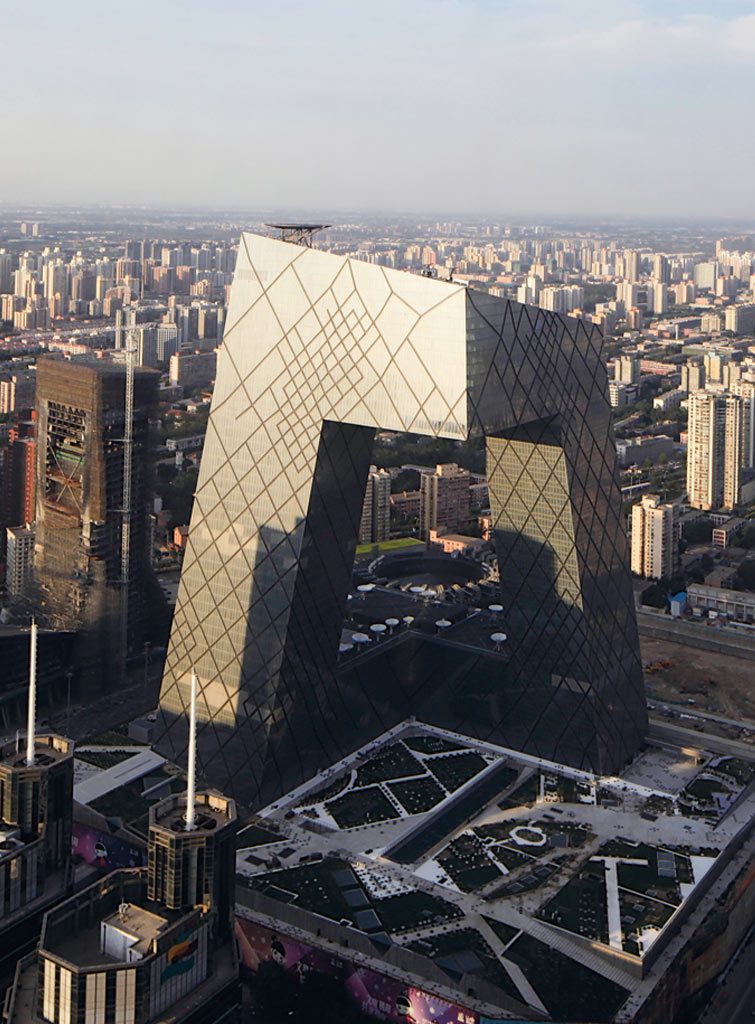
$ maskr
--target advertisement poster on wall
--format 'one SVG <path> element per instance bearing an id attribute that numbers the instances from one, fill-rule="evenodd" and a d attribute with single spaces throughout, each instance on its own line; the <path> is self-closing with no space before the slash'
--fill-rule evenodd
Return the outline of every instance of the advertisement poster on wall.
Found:
<path id="1" fill-rule="evenodd" d="M 74 822 L 72 833 L 72 853 L 81 857 L 83 861 L 106 872 L 121 868 L 140 867 L 146 865 L 146 851 L 137 846 L 103 832 L 78 824 Z"/>
<path id="2" fill-rule="evenodd" d="M 337 956 L 238 916 L 235 928 L 242 964 L 255 973 L 262 963 L 271 961 L 286 969 L 292 976 L 302 977 L 313 971 L 341 978 L 346 991 L 361 1010 L 391 1024 L 499 1024 L 473 1011 L 373 970 L 353 964 Z"/>

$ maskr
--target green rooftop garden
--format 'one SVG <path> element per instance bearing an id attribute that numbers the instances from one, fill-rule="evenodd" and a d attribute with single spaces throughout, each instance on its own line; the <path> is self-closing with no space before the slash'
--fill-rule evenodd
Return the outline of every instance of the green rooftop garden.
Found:
<path id="1" fill-rule="evenodd" d="M 474 891 L 499 877 L 502 873 L 492 860 L 488 857 L 480 840 L 472 832 L 465 832 L 455 839 L 435 858 L 437 862 L 447 873 L 458 888 L 466 892 Z"/>
<path id="2" fill-rule="evenodd" d="M 429 810 L 445 799 L 446 793 L 437 782 L 430 778 L 420 778 L 405 781 L 393 782 L 388 784 L 390 790 L 409 815 L 418 814 Z"/>
<path id="3" fill-rule="evenodd" d="M 352 790 L 326 804 L 326 809 L 332 816 L 340 827 L 346 829 L 382 821 L 399 818 L 400 814 L 377 786 L 370 786 L 360 789 Z"/>
<path id="4" fill-rule="evenodd" d="M 386 748 L 363 764 L 357 770 L 356 786 L 367 786 L 372 784 L 411 776 L 424 774 L 425 770 L 420 761 L 416 758 L 399 742 Z"/>
<path id="5" fill-rule="evenodd" d="M 75 753 L 76 759 L 83 762 L 104 770 L 114 767 L 135 756 L 134 751 L 128 751 L 115 749 L 109 750 L 91 750 L 76 748 Z"/>
<path id="6" fill-rule="evenodd" d="M 428 768 L 441 784 L 450 792 L 459 788 L 487 767 L 488 763 L 481 755 L 473 751 L 469 751 L 459 754 L 450 754 L 431 758 L 426 763 Z M 512 778 L 516 776 L 516 772 L 512 768 Z"/>
<path id="7" fill-rule="evenodd" d="M 519 966 L 541 999 L 554 1020 L 577 1022 L 606 1022 L 610 1020 L 629 995 L 628 991 L 574 960 L 567 957 L 536 939 L 522 933 L 506 951 L 506 958 L 511 960 Z"/>

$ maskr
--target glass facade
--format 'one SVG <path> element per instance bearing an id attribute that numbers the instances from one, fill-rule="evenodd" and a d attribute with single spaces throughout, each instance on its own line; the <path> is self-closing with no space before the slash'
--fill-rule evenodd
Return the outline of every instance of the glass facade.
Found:
<path id="1" fill-rule="evenodd" d="M 642 676 L 599 332 L 583 322 L 443 283 L 248 234 L 242 238 L 161 694 L 158 748 L 177 761 L 185 756 L 191 670 L 200 678 L 198 754 L 205 781 L 255 807 L 266 803 L 408 715 L 599 771 L 615 771 L 631 758 L 643 740 L 646 724 Z M 390 652 L 338 670 L 337 655 L 374 436 L 377 428 L 456 439 L 485 434 L 495 536 L 501 565 L 507 656 L 495 659 L 482 650 L 464 654 L 412 635 Z"/>

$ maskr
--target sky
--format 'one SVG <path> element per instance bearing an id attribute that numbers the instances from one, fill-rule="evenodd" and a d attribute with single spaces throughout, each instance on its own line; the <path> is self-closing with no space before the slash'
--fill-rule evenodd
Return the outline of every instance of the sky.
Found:
<path id="1" fill-rule="evenodd" d="M 541 215 L 755 220 L 755 138 L 751 109 L 755 83 L 755 0 L 291 0 L 131 0 L 124 4 L 85 0 L 0 0 L 4 97 L 0 154 L 0 199 L 7 202 L 135 204 L 195 208 L 392 212 L 498 216 Z"/>

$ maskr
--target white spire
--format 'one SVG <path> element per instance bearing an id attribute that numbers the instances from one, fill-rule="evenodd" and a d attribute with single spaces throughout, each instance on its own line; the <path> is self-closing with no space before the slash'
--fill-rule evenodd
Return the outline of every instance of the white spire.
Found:
<path id="1" fill-rule="evenodd" d="M 186 831 L 194 830 L 195 814 L 195 790 L 196 768 L 196 714 L 197 680 L 196 672 L 192 669 L 191 684 L 190 709 L 188 760 L 188 774 L 186 816 Z"/>
<path id="2" fill-rule="evenodd" d="M 35 735 L 37 656 L 37 628 L 36 621 L 32 617 L 30 637 L 29 689 L 28 702 L 27 737 L 26 764 L 30 766 L 35 763 Z"/>

